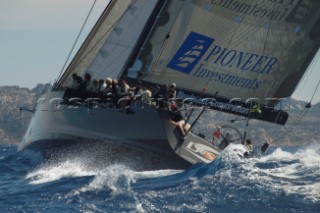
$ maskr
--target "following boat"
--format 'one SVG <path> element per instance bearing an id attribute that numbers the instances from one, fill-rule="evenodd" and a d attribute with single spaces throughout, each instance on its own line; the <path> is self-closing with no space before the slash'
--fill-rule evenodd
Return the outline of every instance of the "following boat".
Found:
<path id="1" fill-rule="evenodd" d="M 42 152 L 47 156 L 54 150 L 81 144 L 99 147 L 100 151 L 117 162 L 130 157 L 135 161 L 141 160 L 142 167 L 149 169 L 183 169 L 200 162 L 209 163 L 217 157 L 224 147 L 214 145 L 200 135 L 193 133 L 194 126 L 206 110 L 214 110 L 242 117 L 247 120 L 256 119 L 284 126 L 289 116 L 279 105 L 282 99 L 290 97 L 318 50 L 320 42 L 320 2 L 316 0 L 295 1 L 291 0 L 268 0 L 260 1 L 228 0 L 184 0 L 180 1 L 166 0 L 111 0 L 92 30 L 65 71 L 58 79 L 51 90 L 39 98 L 28 128 L 19 146 L 18 151 L 30 149 Z M 123 82 L 122 88 L 127 84 L 132 87 L 139 82 L 141 93 L 127 92 L 121 96 L 116 95 L 118 89 L 104 93 L 105 85 L 111 78 L 114 84 Z M 93 80 L 103 79 L 99 94 L 88 93 L 85 89 Z M 180 111 L 186 124 L 181 128 L 172 121 L 172 116 L 176 111 Z M 78 85 L 86 85 L 82 89 L 74 90 L 75 81 L 78 77 L 82 78 L 87 77 L 88 81 Z M 167 96 L 170 84 L 174 93 L 172 97 Z M 242 134 L 240 143 L 245 144 L 246 134 Z M 222 134 L 221 139 L 228 138 Z"/>

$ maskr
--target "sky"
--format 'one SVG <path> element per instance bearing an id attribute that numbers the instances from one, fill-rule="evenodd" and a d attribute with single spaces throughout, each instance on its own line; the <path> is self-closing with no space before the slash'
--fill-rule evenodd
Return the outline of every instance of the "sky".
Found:
<path id="1" fill-rule="evenodd" d="M 38 83 L 52 83 L 56 80 L 60 73 L 76 38 L 85 20 L 94 0 L 0 0 L 0 85 L 17 85 L 23 87 L 33 88 Z M 293 96 L 295 98 L 301 100 L 310 101 L 320 79 L 320 55 L 315 58 Z M 74 50 L 77 50 L 110 0 L 96 0 L 95 6 L 77 46 Z M 311 103 L 315 103 L 320 101 L 320 85 L 319 87 Z"/>
<path id="2" fill-rule="evenodd" d="M 33 88 L 38 83 L 44 83 L 53 82 L 59 75 L 86 18 L 95 0 L 0 0 L 0 85 L 17 85 L 23 87 Z M 97 0 L 94 8 L 83 33 L 79 40 L 79 45 L 74 49 L 78 49 L 96 21 L 104 10 L 110 0 Z"/>

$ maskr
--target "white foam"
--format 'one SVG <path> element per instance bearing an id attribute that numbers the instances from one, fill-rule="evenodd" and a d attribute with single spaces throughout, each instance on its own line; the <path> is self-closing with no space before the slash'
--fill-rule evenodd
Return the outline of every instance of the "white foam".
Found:
<path id="1" fill-rule="evenodd" d="M 131 190 L 130 187 L 132 182 L 135 182 L 135 177 L 134 179 L 133 171 L 126 167 L 121 165 L 112 165 L 97 173 L 92 181 L 78 190 L 74 191 L 73 195 L 78 194 L 90 191 L 99 191 L 107 188 L 111 190 L 114 195 L 127 192 Z"/>
<path id="2" fill-rule="evenodd" d="M 134 171 L 124 165 L 111 165 L 104 168 L 95 168 L 89 163 L 87 159 L 77 158 L 72 159 L 60 159 L 59 158 L 60 162 L 55 161 L 47 162 L 41 165 L 36 169 L 30 172 L 26 175 L 26 179 L 30 182 L 29 183 L 34 185 L 47 183 L 59 180 L 63 178 L 68 178 L 92 176 L 94 177 L 88 184 L 70 193 L 68 196 L 90 191 L 98 191 L 108 189 L 110 189 L 114 195 L 124 193 L 128 193 L 131 189 L 131 184 L 135 182 L 139 179 L 145 179 L 154 178 L 172 175 L 183 171 L 179 170 L 168 170 L 148 171 L 144 171 L 140 172 Z"/>
<path id="3" fill-rule="evenodd" d="M 295 160 L 297 157 L 293 154 L 289 152 L 284 151 L 280 148 L 278 148 L 270 154 L 262 157 L 258 160 L 261 162 L 267 162 L 278 161 L 288 161 Z"/>
<path id="4" fill-rule="evenodd" d="M 41 184 L 55 181 L 63 178 L 70 177 L 76 177 L 91 176 L 97 174 L 93 171 L 89 170 L 86 168 L 80 163 L 79 162 L 65 161 L 65 162 L 52 165 L 49 164 L 41 165 L 41 167 L 27 174 L 26 177 L 30 182 L 30 184 Z"/>
<path id="5" fill-rule="evenodd" d="M 212 177 L 214 177 L 213 181 L 220 179 L 226 181 L 231 180 L 245 186 L 247 181 L 248 184 L 255 184 L 259 187 L 273 191 L 276 193 L 281 192 L 289 195 L 294 194 L 302 196 L 306 199 L 318 202 L 320 201 L 320 184 L 314 180 L 310 180 L 309 176 L 316 175 L 320 167 L 320 162 L 319 147 L 311 147 L 292 153 L 279 148 L 275 150 L 270 154 L 259 158 L 252 158 L 246 159 L 240 158 L 235 150 L 240 151 L 244 151 L 241 145 L 231 145 L 227 147 L 219 158 L 226 165 L 223 169 L 219 169 Z M 110 190 L 112 195 L 125 194 L 131 194 L 134 198 L 136 193 L 132 191 L 131 187 L 133 183 L 140 179 L 149 179 L 170 176 L 185 171 L 177 170 L 165 170 L 137 172 L 124 165 L 112 165 L 102 168 L 95 168 L 91 166 L 85 166 L 89 164 L 80 158 L 66 161 L 59 163 L 48 163 L 43 165 L 27 174 L 26 179 L 32 184 L 41 184 L 55 181 L 63 178 L 93 176 L 91 181 L 66 195 L 72 196 L 88 192 L 98 192 L 102 190 Z M 191 190 L 196 190 L 201 186 L 199 178 L 191 178 L 191 186 Z M 137 199 L 136 208 L 138 212 L 144 212 L 141 203 Z M 235 164 L 237 167 L 235 171 Z"/>
<path id="6" fill-rule="evenodd" d="M 320 168 L 320 152 L 319 147 L 315 147 L 313 146 L 306 149 L 302 150 L 301 150 L 297 153 L 297 157 L 298 157 L 303 165 L 309 167 L 314 167 L 315 169 Z"/>
<path id="7" fill-rule="evenodd" d="M 244 153 L 248 151 L 243 145 L 239 144 L 230 144 L 230 145 L 226 147 L 226 149 L 222 151 L 223 158 L 233 162 L 235 161 L 239 161 L 244 154 Z"/>
<path id="8" fill-rule="evenodd" d="M 137 203 L 136 206 L 136 212 L 143 213 L 145 213 L 146 212 L 142 206 L 142 204 L 141 203 Z"/>
<path id="9" fill-rule="evenodd" d="M 98 191 L 106 189 L 110 189 L 113 195 L 124 194 L 131 192 L 131 184 L 136 182 L 139 179 L 147 179 L 151 178 L 167 176 L 181 172 L 182 171 L 176 170 L 168 170 L 148 171 L 138 172 L 130 169 L 123 165 L 114 165 L 107 167 L 96 174 L 94 178 L 90 183 L 83 187 L 77 190 L 72 193 L 74 195 L 90 191 Z"/>
<path id="10" fill-rule="evenodd" d="M 306 199 L 314 201 L 320 201 L 320 183 L 314 182 L 316 181 L 308 176 L 320 175 L 318 173 L 320 166 L 320 157 L 318 149 L 310 146 L 309 148 L 300 150 L 295 153 L 286 152 L 279 148 L 269 155 L 259 158 L 245 160 L 246 164 L 240 164 L 243 170 L 245 170 L 241 179 L 244 179 L 254 181 L 275 192 L 281 191 L 287 194 L 294 194 L 303 196 Z M 259 168 L 256 163 L 263 164 L 274 163 L 274 167 Z"/>
<path id="11" fill-rule="evenodd" d="M 150 171 L 134 172 L 134 174 L 137 179 L 144 179 L 155 178 L 167 176 L 173 175 L 175 174 L 184 172 L 184 170 L 171 170 L 167 169 L 169 170 L 164 170 Z"/>
<path id="12" fill-rule="evenodd" d="M 307 199 L 310 200 L 314 202 L 319 202 L 320 200 L 320 183 L 315 183 L 311 184 L 307 184 L 299 186 L 295 185 L 296 186 L 286 187 L 286 189 L 288 194 L 297 194 L 304 195 L 306 200 Z"/>

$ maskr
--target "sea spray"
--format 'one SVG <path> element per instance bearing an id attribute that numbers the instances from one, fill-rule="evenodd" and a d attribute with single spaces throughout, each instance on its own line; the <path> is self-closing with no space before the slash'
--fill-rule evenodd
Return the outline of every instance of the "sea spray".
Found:
<path id="1" fill-rule="evenodd" d="M 233 150 L 232 144 L 213 162 L 209 164 L 197 164 L 186 170 L 171 170 L 137 171 L 125 164 L 117 164 L 113 163 L 103 166 L 95 163 L 94 158 L 87 158 L 83 156 L 61 156 L 54 160 L 43 160 L 40 164 L 36 165 L 30 160 L 19 153 L 13 147 L 4 147 L 0 149 L 1 153 L 0 199 L 1 209 L 6 212 L 35 212 L 39 211 L 54 212 L 58 211 L 71 212 L 280 212 L 318 212 L 320 205 L 319 145 L 307 147 L 271 147 L 264 155 L 246 159 L 239 157 Z"/>

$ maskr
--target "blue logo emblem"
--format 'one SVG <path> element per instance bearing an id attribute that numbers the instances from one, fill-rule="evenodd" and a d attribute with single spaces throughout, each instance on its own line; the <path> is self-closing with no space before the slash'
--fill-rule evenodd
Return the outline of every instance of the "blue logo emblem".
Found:
<path id="1" fill-rule="evenodd" d="M 187 74 L 190 74 L 193 69 L 208 49 L 214 41 L 214 39 L 205 36 L 194 32 L 191 32 L 181 46 L 167 66 L 168 67 Z"/>

